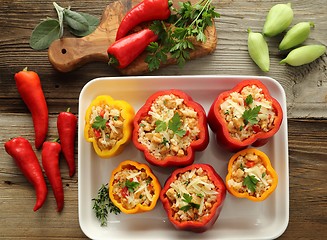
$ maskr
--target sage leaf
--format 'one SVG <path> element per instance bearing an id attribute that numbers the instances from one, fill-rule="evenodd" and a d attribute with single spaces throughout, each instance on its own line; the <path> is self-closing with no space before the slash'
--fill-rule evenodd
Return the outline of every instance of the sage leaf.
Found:
<path id="1" fill-rule="evenodd" d="M 60 7 L 57 3 L 53 2 L 53 4 L 57 13 L 60 26 L 60 33 L 59 38 L 61 38 L 63 36 L 64 26 L 63 27 L 64 23 L 63 22 L 64 8 Z"/>
<path id="2" fill-rule="evenodd" d="M 89 26 L 88 30 L 84 31 L 78 31 L 72 28 L 70 28 L 70 32 L 74 35 L 78 37 L 82 37 L 86 36 L 90 34 L 96 29 L 100 22 L 98 18 L 92 15 L 85 13 L 80 12 L 80 13 L 87 21 L 89 25 Z"/>
<path id="3" fill-rule="evenodd" d="M 60 33 L 60 25 L 58 20 L 54 19 L 46 19 L 37 25 L 32 32 L 32 34 L 30 38 L 30 47 L 36 50 L 42 50 L 47 49 L 54 40 L 59 39 Z"/>
<path id="4" fill-rule="evenodd" d="M 69 9 L 64 9 L 64 20 L 70 28 L 77 30 L 75 31 L 83 32 L 88 30 L 89 29 L 89 25 L 85 17 L 80 14 L 80 13 L 73 11 Z"/>

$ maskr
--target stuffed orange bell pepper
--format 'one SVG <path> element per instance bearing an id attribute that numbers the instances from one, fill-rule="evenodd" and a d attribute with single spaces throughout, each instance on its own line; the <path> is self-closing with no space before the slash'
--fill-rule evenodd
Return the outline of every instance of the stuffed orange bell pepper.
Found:
<path id="1" fill-rule="evenodd" d="M 170 221 L 176 229 L 197 232 L 204 232 L 213 226 L 221 212 L 226 195 L 226 188 L 224 182 L 211 165 L 207 164 L 195 164 L 182 168 L 176 169 L 167 180 L 160 194 L 160 199 Z"/>
<path id="2" fill-rule="evenodd" d="M 144 152 L 145 159 L 150 163 L 157 166 L 166 167 L 173 166 L 177 167 L 191 165 L 194 161 L 195 151 L 203 151 L 207 146 L 209 141 L 209 137 L 205 111 L 201 105 L 196 102 L 187 94 L 180 90 L 174 89 L 159 91 L 151 95 L 143 106 L 139 110 L 136 114 L 134 119 L 133 142 L 138 149 Z"/>
<path id="3" fill-rule="evenodd" d="M 208 114 L 208 122 L 211 129 L 216 135 L 216 139 L 219 144 L 226 149 L 233 152 L 239 151 L 251 145 L 255 147 L 261 146 L 267 143 L 270 138 L 278 131 L 282 122 L 283 116 L 282 108 L 277 100 L 271 96 L 265 85 L 260 80 L 243 80 L 232 89 L 222 93 L 216 98 L 211 107 Z"/>
<path id="4" fill-rule="evenodd" d="M 226 185 L 227 189 L 230 193 L 236 197 L 241 198 L 246 198 L 253 201 L 262 201 L 266 199 L 276 188 L 278 183 L 278 176 L 276 172 L 273 168 L 269 159 L 267 155 L 261 151 L 253 148 L 248 148 L 234 154 L 231 158 L 228 165 L 228 173 L 226 177 Z"/>
<path id="5" fill-rule="evenodd" d="M 134 115 L 134 110 L 132 106 L 126 102 L 121 100 L 114 100 L 111 96 L 105 95 L 100 95 L 94 99 L 86 111 L 85 120 L 84 136 L 87 141 L 93 143 L 93 146 L 97 155 L 103 158 L 113 157 L 121 152 L 126 144 L 130 141 L 132 133 L 132 123 Z"/>
<path id="6" fill-rule="evenodd" d="M 126 160 L 119 164 L 117 168 L 112 171 L 112 173 L 109 184 L 109 194 L 110 198 L 114 205 L 118 207 L 121 211 L 127 214 L 131 214 L 143 212 L 152 210 L 156 205 L 161 189 L 160 183 L 149 167 L 145 164 L 143 164 L 130 160 Z"/>

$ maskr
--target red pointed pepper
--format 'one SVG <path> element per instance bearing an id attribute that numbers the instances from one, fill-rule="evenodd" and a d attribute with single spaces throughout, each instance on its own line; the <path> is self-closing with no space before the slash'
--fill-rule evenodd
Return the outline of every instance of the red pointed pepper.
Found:
<path id="1" fill-rule="evenodd" d="M 25 69 L 15 74 L 14 78 L 16 82 L 17 89 L 23 100 L 27 106 L 32 116 L 35 134 L 35 146 L 37 149 L 41 147 L 43 142 L 45 141 L 48 129 L 48 109 L 44 94 L 42 88 L 41 84 L 40 79 L 37 73 L 33 71 L 28 71 L 26 67 Z"/>
<path id="2" fill-rule="evenodd" d="M 169 7 L 168 0 L 144 0 L 131 9 L 124 17 L 120 24 L 116 34 L 116 41 L 126 36 L 130 30 L 136 26 L 141 23 L 150 21 L 155 20 L 164 20 L 169 17 L 171 13 Z"/>
<path id="3" fill-rule="evenodd" d="M 59 162 L 59 155 L 61 151 L 61 147 L 59 143 L 55 141 L 53 142 L 52 142 L 47 141 L 43 143 L 42 154 L 42 164 L 53 191 L 56 200 L 57 206 L 57 211 L 60 212 L 62 211 L 64 204 L 64 194 L 62 181 L 60 173 Z"/>
<path id="4" fill-rule="evenodd" d="M 62 150 L 62 152 L 65 158 L 69 168 L 69 174 L 71 178 L 75 173 L 75 158 L 74 154 L 75 144 L 75 140 L 77 121 L 77 117 L 72 113 L 71 113 L 69 107 L 66 112 L 62 112 L 58 115 L 57 122 L 57 127 L 60 141 Z"/>
<path id="5" fill-rule="evenodd" d="M 120 39 L 109 46 L 107 52 L 109 56 L 109 64 L 115 65 L 119 68 L 124 68 L 128 66 L 132 62 L 142 53 L 151 42 L 155 42 L 158 38 L 158 37 L 152 30 L 148 29 L 143 29 L 143 30 L 129 35 L 125 37 Z"/>
<path id="6" fill-rule="evenodd" d="M 46 184 L 41 167 L 38 160 L 36 155 L 32 148 L 32 147 L 29 141 L 22 137 L 16 137 L 5 143 L 5 149 L 8 154 L 13 157 L 17 165 L 20 169 L 24 175 L 33 186 L 36 192 L 36 196 L 37 200 L 33 210 L 36 211 L 41 208 L 45 201 L 47 196 L 47 188 Z"/>

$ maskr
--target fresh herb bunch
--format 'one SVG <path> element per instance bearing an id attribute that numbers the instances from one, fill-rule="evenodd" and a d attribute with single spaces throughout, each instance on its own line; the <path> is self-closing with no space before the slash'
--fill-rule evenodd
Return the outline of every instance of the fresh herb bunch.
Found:
<path id="1" fill-rule="evenodd" d="M 204 42 L 207 40 L 204 32 L 207 27 L 212 25 L 212 19 L 221 16 L 215 10 L 214 6 L 211 5 L 212 0 L 201 0 L 193 5 L 189 1 L 185 2 L 179 2 L 179 9 L 174 8 L 170 2 L 171 11 L 174 12 L 167 21 L 154 21 L 150 28 L 153 31 L 158 35 L 159 42 L 152 42 L 147 48 L 148 54 L 145 60 L 148 64 L 150 72 L 159 68 L 161 63 L 165 63 L 167 60 L 167 55 L 171 53 L 171 57 L 176 59 L 179 66 L 183 66 L 186 61 L 190 58 L 189 51 L 194 49 L 194 45 L 191 40 L 192 37 L 199 41 Z"/>
<path id="2" fill-rule="evenodd" d="M 68 26 L 70 32 L 74 35 L 78 37 L 82 37 L 87 35 L 91 33 L 95 30 L 99 23 L 99 19 L 92 15 L 85 13 L 73 11 L 69 8 L 63 8 L 53 1 L 53 4 L 58 16 L 58 19 L 48 18 L 44 20 L 35 27 L 30 38 L 30 45 L 32 49 L 39 50 L 43 50 L 48 48 L 53 41 L 62 37 L 64 30 L 64 25 Z"/>
<path id="3" fill-rule="evenodd" d="M 106 226 L 107 224 L 107 219 L 108 213 L 113 213 L 116 215 L 120 213 L 121 212 L 119 208 L 113 204 L 109 196 L 109 193 L 108 184 L 102 184 L 101 188 L 98 191 L 98 193 L 97 198 L 92 199 L 94 202 L 93 208 L 95 212 L 97 219 L 101 221 L 101 226 Z"/>

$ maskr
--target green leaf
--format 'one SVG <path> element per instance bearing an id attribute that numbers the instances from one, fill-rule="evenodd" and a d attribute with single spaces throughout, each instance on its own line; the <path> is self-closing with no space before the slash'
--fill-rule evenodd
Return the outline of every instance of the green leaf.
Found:
<path id="1" fill-rule="evenodd" d="M 258 181 L 255 177 L 256 176 L 249 176 L 248 174 L 248 176 L 244 178 L 243 182 L 243 186 L 246 186 L 251 192 L 255 192 L 256 186 L 256 185 Z"/>
<path id="2" fill-rule="evenodd" d="M 100 129 L 105 129 L 106 123 L 108 121 L 100 116 L 96 116 L 95 120 L 92 125 L 92 128 L 99 130 Z"/>
<path id="3" fill-rule="evenodd" d="M 85 13 L 80 12 L 79 14 L 81 14 L 87 21 L 89 26 L 88 30 L 84 31 L 78 31 L 72 28 L 70 28 L 70 32 L 74 35 L 78 37 L 83 37 L 88 35 L 92 33 L 98 26 L 100 22 L 100 20 L 96 17 L 92 15 Z"/>
<path id="4" fill-rule="evenodd" d="M 166 131 L 167 127 L 167 126 L 166 122 L 159 120 L 158 119 L 155 123 L 156 126 L 155 131 L 155 132 L 159 132 Z"/>
<path id="5" fill-rule="evenodd" d="M 168 128 L 174 132 L 176 134 L 181 137 L 183 137 L 186 133 L 186 131 L 179 128 L 182 126 L 181 118 L 180 120 L 180 116 L 176 111 L 173 117 L 172 117 L 168 123 Z"/>
<path id="6" fill-rule="evenodd" d="M 57 13 L 58 17 L 58 19 L 60 27 L 60 32 L 59 37 L 60 39 L 63 35 L 64 26 L 62 25 L 64 25 L 63 18 L 64 12 L 64 8 L 60 7 L 57 3 L 53 2 L 53 4 Z"/>
<path id="7" fill-rule="evenodd" d="M 185 194 L 184 192 L 182 201 L 186 202 L 188 204 L 180 208 L 180 210 L 184 211 L 185 212 L 192 208 L 194 208 L 199 209 L 200 205 L 192 202 L 192 196 L 186 193 Z"/>
<path id="8" fill-rule="evenodd" d="M 261 105 L 260 105 L 258 106 L 257 106 L 252 109 L 251 108 L 247 110 L 245 110 L 242 116 L 244 120 L 244 124 L 247 125 L 249 123 L 253 125 L 257 123 L 258 123 L 258 121 L 257 117 L 260 111 L 261 107 Z"/>
<path id="9" fill-rule="evenodd" d="M 64 20 L 70 28 L 71 28 L 77 31 L 82 32 L 88 31 L 89 27 L 89 25 L 85 17 L 83 16 L 79 13 L 75 11 L 73 11 L 69 9 L 64 9 Z"/>
<path id="10" fill-rule="evenodd" d="M 248 106 L 249 105 L 253 103 L 253 98 L 251 94 L 250 94 L 246 97 L 245 102 Z"/>
<path id="11" fill-rule="evenodd" d="M 60 35 L 60 25 L 58 20 L 54 19 L 46 19 L 37 25 L 32 32 L 32 34 L 30 38 L 30 47 L 36 50 L 42 50 L 47 49 L 54 40 L 59 39 Z"/>
<path id="12" fill-rule="evenodd" d="M 134 193 L 135 188 L 136 188 L 138 187 L 140 183 L 139 182 L 135 182 L 128 180 L 126 180 L 125 185 L 127 187 L 128 191 L 132 193 L 133 191 Z"/>

